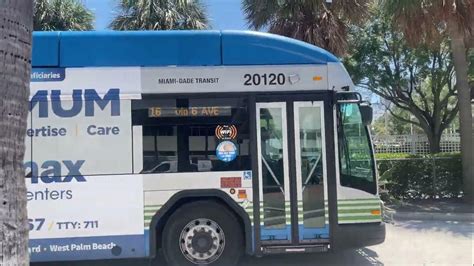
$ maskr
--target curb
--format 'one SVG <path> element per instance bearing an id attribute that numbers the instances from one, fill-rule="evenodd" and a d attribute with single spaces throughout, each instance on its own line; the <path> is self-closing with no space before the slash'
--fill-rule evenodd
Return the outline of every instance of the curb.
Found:
<path id="1" fill-rule="evenodd" d="M 425 212 L 391 212 L 387 213 L 392 219 L 399 220 L 426 220 L 447 221 L 463 221 L 474 222 L 474 213 L 447 213 Z"/>

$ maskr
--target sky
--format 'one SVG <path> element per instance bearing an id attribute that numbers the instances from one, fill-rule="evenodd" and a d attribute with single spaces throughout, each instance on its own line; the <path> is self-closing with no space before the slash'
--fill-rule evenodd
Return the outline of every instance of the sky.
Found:
<path id="1" fill-rule="evenodd" d="M 239 30 L 244 30 L 248 29 L 241 8 L 241 0 L 202 0 L 207 8 L 208 16 L 210 17 L 212 29 L 221 30 L 226 30 L 230 29 Z M 95 13 L 96 20 L 95 22 L 96 30 L 106 30 L 114 14 L 114 8 L 118 0 L 82 0 L 86 5 L 90 9 Z"/>

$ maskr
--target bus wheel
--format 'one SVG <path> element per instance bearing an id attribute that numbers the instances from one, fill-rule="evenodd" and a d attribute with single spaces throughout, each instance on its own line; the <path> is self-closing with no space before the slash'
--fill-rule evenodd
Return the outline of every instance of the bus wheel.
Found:
<path id="1" fill-rule="evenodd" d="M 243 252 L 243 231 L 234 214 L 227 208 L 221 204 L 213 201 L 199 201 L 184 205 L 175 211 L 169 219 L 163 231 L 163 242 L 162 244 L 164 256 L 169 265 L 236 265 Z"/>

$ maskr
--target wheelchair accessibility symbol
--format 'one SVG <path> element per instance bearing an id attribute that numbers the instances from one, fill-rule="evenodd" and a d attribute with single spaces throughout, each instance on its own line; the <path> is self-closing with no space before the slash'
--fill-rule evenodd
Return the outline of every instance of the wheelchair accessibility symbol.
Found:
<path id="1" fill-rule="evenodd" d="M 243 177 L 244 180 L 251 180 L 252 178 L 252 171 L 245 171 Z"/>

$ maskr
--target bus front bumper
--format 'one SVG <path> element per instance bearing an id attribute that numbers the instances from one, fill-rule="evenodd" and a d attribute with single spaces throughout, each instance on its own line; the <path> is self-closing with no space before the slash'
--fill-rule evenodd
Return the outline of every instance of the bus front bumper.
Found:
<path id="1" fill-rule="evenodd" d="M 340 224 L 338 227 L 337 233 L 334 240 L 336 249 L 359 248 L 369 246 L 376 245 L 384 242 L 386 233 L 385 223 L 381 222 L 379 223 L 353 224 Z"/>

